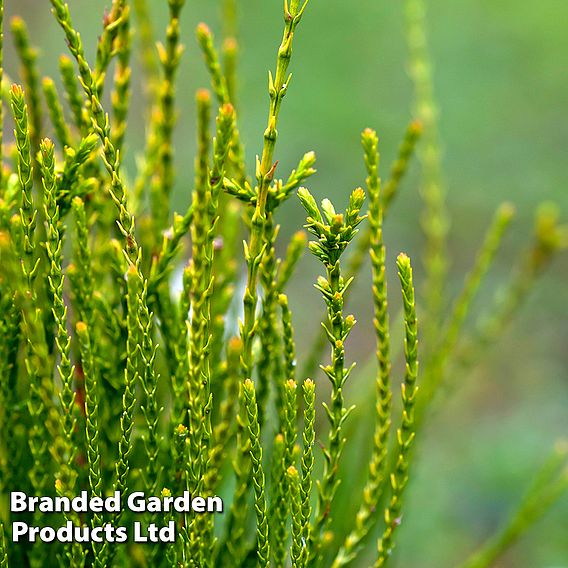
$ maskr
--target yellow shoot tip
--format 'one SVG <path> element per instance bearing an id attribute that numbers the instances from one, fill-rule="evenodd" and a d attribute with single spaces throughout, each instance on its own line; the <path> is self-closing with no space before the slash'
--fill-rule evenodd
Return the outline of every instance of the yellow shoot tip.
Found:
<path id="1" fill-rule="evenodd" d="M 197 26 L 196 30 L 197 34 L 200 39 L 207 37 L 211 37 L 212 33 L 209 27 L 206 23 L 202 22 L 200 22 Z"/>
<path id="2" fill-rule="evenodd" d="M 11 87 L 11 92 L 12 96 L 17 97 L 23 97 L 23 88 L 18 84 L 12 84 Z"/>
<path id="3" fill-rule="evenodd" d="M 335 214 L 332 220 L 332 226 L 337 227 L 341 227 L 343 224 L 344 217 L 343 214 Z"/>
<path id="4" fill-rule="evenodd" d="M 209 104 L 211 100 L 211 94 L 209 90 L 204 88 L 201 88 L 197 90 L 196 97 L 197 102 L 200 103 L 205 104 Z"/>
<path id="5" fill-rule="evenodd" d="M 409 256 L 406 253 L 402 252 L 397 256 L 397 263 L 400 265 L 406 266 L 410 266 L 410 260 Z"/>
<path id="6" fill-rule="evenodd" d="M 226 103 L 221 106 L 220 111 L 221 115 L 223 115 L 227 117 L 231 117 L 235 114 L 235 110 L 233 105 L 230 103 Z"/>
<path id="7" fill-rule="evenodd" d="M 25 22 L 20 16 L 16 15 L 11 18 L 10 23 L 12 30 L 16 31 L 16 28 L 24 28 L 25 26 Z"/>
<path id="8" fill-rule="evenodd" d="M 179 424 L 176 429 L 176 434 L 177 432 L 178 436 L 183 436 L 187 435 L 188 431 L 188 429 L 185 425 L 181 424 Z"/>
<path id="9" fill-rule="evenodd" d="M 298 476 L 298 471 L 296 467 L 292 465 L 288 467 L 287 472 L 291 477 L 295 477 Z"/>
<path id="10" fill-rule="evenodd" d="M 40 147 L 42 154 L 44 154 L 50 151 L 54 148 L 54 144 L 52 140 L 48 138 L 43 138 L 40 143 Z"/>
<path id="11" fill-rule="evenodd" d="M 353 193 L 353 198 L 359 200 L 364 200 L 365 196 L 365 191 L 360 187 L 356 189 L 355 189 Z"/>
<path id="12" fill-rule="evenodd" d="M 410 126 L 410 130 L 412 134 L 417 135 L 421 135 L 423 131 L 423 124 L 421 120 L 420 119 L 416 119 L 411 122 Z"/>
<path id="13" fill-rule="evenodd" d="M 512 218 L 516 213 L 516 209 L 514 205 L 510 202 L 505 202 L 501 204 L 499 209 L 500 215 L 508 219 Z"/>
<path id="14" fill-rule="evenodd" d="M 238 43 L 235 37 L 229 37 L 224 40 L 223 45 L 223 51 L 226 53 L 234 53 L 239 50 L 238 49 Z"/>

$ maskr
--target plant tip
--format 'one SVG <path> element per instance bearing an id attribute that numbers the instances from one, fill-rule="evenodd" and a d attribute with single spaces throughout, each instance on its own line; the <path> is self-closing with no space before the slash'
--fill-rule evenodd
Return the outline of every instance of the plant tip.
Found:
<path id="1" fill-rule="evenodd" d="M 411 122 L 410 126 L 410 130 L 413 134 L 417 136 L 422 134 L 423 130 L 423 124 L 421 120 L 420 119 L 416 119 Z"/>
<path id="2" fill-rule="evenodd" d="M 227 53 L 233 53 L 237 51 L 238 49 L 238 43 L 235 37 L 229 37 L 224 40 L 223 46 L 223 50 Z"/>
<path id="3" fill-rule="evenodd" d="M 209 90 L 204 88 L 201 88 L 197 90 L 196 97 L 197 102 L 203 104 L 209 104 L 211 101 L 211 94 Z"/>
<path id="4" fill-rule="evenodd" d="M 198 24 L 196 29 L 199 40 L 204 38 L 209 37 L 212 35 L 211 31 L 209 27 L 206 23 L 202 22 Z"/>

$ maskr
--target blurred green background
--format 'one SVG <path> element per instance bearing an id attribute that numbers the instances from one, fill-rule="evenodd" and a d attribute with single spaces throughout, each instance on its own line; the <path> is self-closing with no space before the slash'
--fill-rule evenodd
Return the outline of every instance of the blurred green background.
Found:
<path id="1" fill-rule="evenodd" d="M 568 140 L 567 111 L 568 3 L 564 0 L 529 2 L 474 0 L 434 0 L 427 2 L 430 43 L 435 65 L 435 86 L 440 109 L 449 208 L 452 212 L 450 293 L 456 294 L 497 204 L 507 199 L 517 205 L 518 217 L 475 307 L 481 312 L 508 277 L 521 249 L 529 242 L 535 205 L 544 200 L 555 201 L 568 219 Z M 568 432 L 568 285 L 568 261 L 565 254 L 544 277 L 513 326 L 471 374 L 452 378 L 454 387 L 440 398 L 419 449 L 395 562 L 398 567 L 437 568 L 454 565 L 504 521 L 556 438 Z M 308 185 L 318 197 L 328 196 L 343 207 L 349 191 L 364 181 L 359 134 L 368 125 L 380 132 L 384 176 L 410 118 L 412 91 L 407 75 L 402 2 L 313 0 L 298 35 L 292 66 L 294 78 L 282 110 L 277 156 L 283 177 L 308 149 L 318 154 L 318 173 Z M 239 94 L 240 127 L 252 173 L 255 153 L 260 152 L 267 111 L 267 70 L 273 66 L 281 29 L 281 0 L 242 0 L 239 6 L 241 52 Z M 192 165 L 195 147 L 194 91 L 209 84 L 193 32 L 198 21 L 205 21 L 221 36 L 220 12 L 217 0 L 189 0 L 182 22 L 185 50 L 178 93 L 180 116 L 176 133 L 178 173 L 174 206 L 180 211 L 187 205 L 192 187 Z M 568 499 L 564 499 L 509 553 L 499 566 L 525 568 L 568 566 Z M 418 261 L 423 245 L 419 224 L 418 168 L 415 163 L 385 226 L 391 266 L 397 251 L 404 250 L 415 259 L 417 288 L 423 273 Z M 17 12 L 28 21 L 34 42 L 41 47 L 41 73 L 57 76 L 57 57 L 66 46 L 52 17 L 48 0 L 5 0 L 7 18 Z M 361 282 L 351 307 L 359 322 L 349 344 L 348 359 L 361 361 L 349 388 L 349 398 L 363 402 L 373 374 L 363 371 L 373 348 L 369 285 Z M 320 296 L 310 285 L 318 271 L 317 261 L 306 256 L 290 290 L 300 348 L 319 330 Z M 70 7 L 91 59 L 107 0 L 69 0 Z M 348 443 L 345 459 L 364 472 L 373 420 L 371 407 L 362 403 L 352 419 L 358 438 Z M 135 75 L 127 167 L 132 171 L 135 154 L 143 149 L 144 122 L 140 76 Z M 282 242 L 303 224 L 303 213 L 295 199 L 281 212 Z M 166 1 L 151 0 L 157 38 L 163 38 L 166 20 Z M 359 480 L 344 479 L 343 504 L 346 516 Z M 17 72 L 16 59 L 6 32 L 6 69 L 12 78 Z"/>

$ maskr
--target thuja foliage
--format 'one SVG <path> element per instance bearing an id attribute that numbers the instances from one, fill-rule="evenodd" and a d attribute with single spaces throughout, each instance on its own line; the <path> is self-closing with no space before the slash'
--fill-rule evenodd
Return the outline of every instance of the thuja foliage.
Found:
<path id="1" fill-rule="evenodd" d="M 378 134 L 367 128 L 362 135 L 362 158 L 367 174 L 364 186 L 351 192 L 344 213 L 303 187 L 315 173 L 315 153 L 306 151 L 293 171 L 282 177 L 277 164 L 280 109 L 291 83 L 291 59 L 310 8 L 307 1 L 284 0 L 282 39 L 268 83 L 268 117 L 254 171 L 249 171 L 238 127 L 236 1 L 223 1 L 224 37 L 220 49 L 208 26 L 200 23 L 196 33 L 212 86 L 197 93 L 197 155 L 190 203 L 182 212 L 171 212 L 170 201 L 176 177 L 174 135 L 178 110 L 185 102 L 176 87 L 184 41 L 190 33 L 179 23 L 185 0 L 168 0 L 169 18 L 163 41 L 156 43 L 147 0 L 114 0 L 105 16 L 94 59 L 89 61 L 68 6 L 61 0 L 51 0 L 53 16 L 61 28 L 60 78 L 42 77 L 24 20 L 17 18 L 9 24 L 22 70 L 19 84 L 2 75 L 1 123 L 13 124 L 13 136 L 5 135 L 0 172 L 0 566 L 345 566 L 373 557 L 377 568 L 390 562 L 408 503 L 405 495 L 421 430 L 438 391 L 458 370 L 462 374 L 509 324 L 541 272 L 567 243 L 567 233 L 550 206 L 538 210 L 533 238 L 506 290 L 471 334 L 464 326 L 477 291 L 494 260 L 515 211 L 508 203 L 498 209 L 460 294 L 446 310 L 448 216 L 422 0 L 406 0 L 410 69 L 417 105 L 396 160 L 381 183 Z M 147 497 L 178 495 L 224 496 L 224 515 L 134 513 L 42 515 L 36 512 L 17 516 L 32 526 L 57 526 L 68 522 L 85 527 L 175 522 L 177 541 L 144 546 L 132 542 L 14 543 L 7 497 L 11 490 L 33 495 L 73 497 L 84 489 L 93 497 L 143 490 Z M 355 373 L 348 340 L 356 321 L 347 309 L 354 279 L 369 283 L 373 298 L 376 375 L 359 379 L 375 383 L 374 437 L 364 488 L 350 488 L 350 468 L 341 457 L 349 441 L 345 424 L 353 418 L 345 398 Z M 415 290 L 411 260 L 406 254 L 390 255 L 383 241 L 383 221 L 397 195 L 416 148 L 422 168 L 425 282 Z M 470 568 L 487 567 L 568 488 L 565 446 L 558 445 L 509 523 L 462 564 Z M 286 290 L 306 247 L 321 270 L 315 285 L 323 299 L 322 330 L 307 349 L 296 348 L 294 322 Z M 130 105 L 132 60 L 136 48 L 144 76 L 147 122 L 145 150 L 134 173 L 122 168 Z M 290 198 L 305 208 L 307 232 L 295 232 L 280 258 L 278 208 Z M 392 339 L 389 304 L 392 295 L 402 296 L 402 345 Z M 337 504 L 338 489 L 347 486 L 359 508 L 350 521 Z M 394 374 L 395 352 L 403 352 L 404 373 Z M 397 266 L 398 282 L 387 282 L 387 266 Z M 370 257 L 371 279 L 361 270 Z M 181 294 L 171 285 L 181 275 Z M 357 427 L 373 429 L 370 418 Z M 306 363 L 298 372 L 297 356 Z"/>

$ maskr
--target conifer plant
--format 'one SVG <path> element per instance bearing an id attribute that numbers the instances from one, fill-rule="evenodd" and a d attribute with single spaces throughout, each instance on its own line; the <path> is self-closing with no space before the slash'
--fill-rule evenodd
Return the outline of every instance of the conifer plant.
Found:
<path id="1" fill-rule="evenodd" d="M 462 374 L 511 322 L 542 271 L 568 243 L 568 232 L 550 205 L 537 210 L 534 237 L 508 287 L 474 335 L 463 326 L 515 212 L 509 203 L 499 208 L 458 297 L 446 307 L 448 218 L 425 22 L 424 0 L 406 0 L 410 74 L 415 87 L 415 113 L 384 183 L 380 176 L 379 138 L 372 128 L 362 132 L 362 158 L 367 174 L 362 187 L 346 192 L 345 212 L 306 188 L 315 172 L 315 152 L 305 151 L 294 170 L 282 177 L 278 164 L 280 112 L 291 83 L 293 60 L 301 51 L 302 22 L 311 14 L 308 0 L 284 0 L 282 40 L 268 82 L 268 114 L 254 171 L 249 171 L 240 131 L 237 98 L 237 1 L 223 0 L 222 47 L 205 23 L 195 32 L 212 85 L 197 92 L 197 152 L 191 198 L 184 211 L 170 211 L 176 176 L 175 123 L 185 95 L 176 88 L 185 43 L 192 32 L 181 25 L 186 0 L 168 0 L 164 41 L 156 44 L 149 0 L 112 0 L 91 61 L 64 0 L 49 0 L 61 33 L 60 78 L 42 77 L 24 18 L 9 23 L 22 71 L 18 79 L 1 74 L 0 125 L 0 157 L 0 568 L 64 566 L 264 567 L 393 566 L 406 510 L 414 505 L 406 496 L 423 427 L 440 389 L 457 370 Z M 568 489 L 567 450 L 559 443 L 508 524 L 463 562 L 463 568 L 487 568 Z M 418 260 L 386 250 L 382 224 L 399 192 L 416 150 L 421 166 L 425 252 Z M 99 527 L 174 526 L 175 540 L 149 543 L 86 539 L 47 542 L 16 537 L 16 521 L 41 529 L 69 524 L 93 532 Z M 306 249 L 321 271 L 315 285 L 324 302 L 304 308 L 322 318 L 318 336 L 299 349 L 287 288 Z M 375 376 L 355 368 L 348 338 L 357 321 L 348 309 L 354 281 L 370 287 L 374 306 Z M 83 491 L 99 499 L 119 494 L 119 512 L 11 513 L 9 493 L 72 499 Z M 133 57 L 137 51 L 144 80 L 147 122 L 144 153 L 133 172 L 125 168 Z M 184 494 L 206 498 L 223 497 L 223 513 L 132 511 L 126 499 L 134 492 L 163 499 Z M 343 456 L 354 427 L 374 432 L 364 485 L 353 485 L 354 472 Z M 306 221 L 283 247 L 278 246 L 278 209 L 290 199 L 306 210 Z M 355 379 L 375 390 L 374 417 L 356 422 L 345 399 Z M 347 520 L 338 495 L 348 490 L 357 512 Z M 402 318 L 388 317 L 391 298 L 402 305 Z M 423 263 L 424 282 L 414 282 L 413 264 Z M 386 282 L 390 265 L 398 269 L 398 280 Z M 399 377 L 395 358 L 400 351 L 405 369 Z M 4 1 L 0 0 L 0 30 L 4 30 Z M 0 34 L 0 71 L 5 36 Z M 179 274 L 181 292 L 173 291 Z M 363 271 L 370 259 L 370 279 Z"/>

